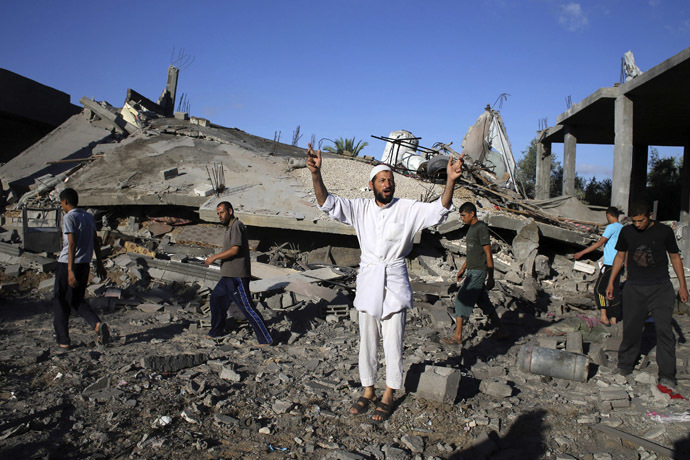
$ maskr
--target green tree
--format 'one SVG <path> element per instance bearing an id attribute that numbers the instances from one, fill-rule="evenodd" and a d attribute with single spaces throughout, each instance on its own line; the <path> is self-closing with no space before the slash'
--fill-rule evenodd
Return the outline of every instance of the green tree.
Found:
<path id="1" fill-rule="evenodd" d="M 348 151 L 353 157 L 358 155 L 369 143 L 360 140 L 355 145 L 355 138 L 349 139 L 342 137 L 334 141 L 334 147 L 326 146 L 323 150 L 328 152 L 340 154 L 346 154 Z"/>
<path id="2" fill-rule="evenodd" d="M 647 199 L 651 203 L 658 200 L 657 217 L 660 220 L 675 220 L 679 219 L 680 207 L 681 186 L 680 177 L 682 165 L 682 161 L 674 157 L 661 158 L 657 149 L 653 147 L 650 149 L 649 162 L 649 169 L 647 177 Z"/>
<path id="3" fill-rule="evenodd" d="M 594 177 L 592 177 L 584 188 L 584 201 L 590 205 L 603 206 L 609 206 L 611 200 L 612 180 L 607 178 L 599 181 Z"/>
<path id="4" fill-rule="evenodd" d="M 523 188 L 527 197 L 530 198 L 535 198 L 536 167 L 537 143 L 537 137 L 531 140 L 527 150 L 521 152 L 523 155 L 522 159 L 517 162 L 517 180 Z M 560 163 L 552 155 L 551 162 L 551 174 L 550 197 L 561 196 L 563 171 Z"/>

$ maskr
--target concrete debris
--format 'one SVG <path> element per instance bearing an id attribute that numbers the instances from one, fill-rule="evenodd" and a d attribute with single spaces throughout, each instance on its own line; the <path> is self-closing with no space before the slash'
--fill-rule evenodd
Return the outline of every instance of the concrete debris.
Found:
<path id="1" fill-rule="evenodd" d="M 130 90 L 122 109 L 83 97 L 84 109 L 0 168 L 4 209 L 0 222 L 0 351 L 3 364 L 0 412 L 2 449 L 14 457 L 49 457 L 58 443 L 81 457 L 191 457 L 236 458 L 283 455 L 292 458 L 445 458 L 486 457 L 499 450 L 504 458 L 651 458 L 652 444 L 638 449 L 605 439 L 612 434 L 591 426 L 621 427 L 667 445 L 681 442 L 687 431 L 673 423 L 651 430 L 643 414 L 662 407 L 682 412 L 685 403 L 657 390 L 654 341 L 645 334 L 641 359 L 630 377 L 615 374 L 621 329 L 600 324 L 592 295 L 598 268 L 593 261 L 573 261 L 569 255 L 599 239 L 597 225 L 562 219 L 530 203 L 474 167 L 469 169 L 454 193 L 455 206 L 471 200 L 492 232 L 496 287 L 488 293 L 511 337 L 499 341 L 488 319 L 477 309 L 463 327 L 463 345 L 448 345 L 441 341 L 455 325 L 455 277 L 466 256 L 465 230 L 457 210 L 441 225 L 415 235 L 413 251 L 407 261 L 416 307 L 408 312 L 405 337 L 404 388 L 397 392 L 392 417 L 378 427 L 348 413 L 351 405 L 361 394 L 358 379 L 358 313 L 352 306 L 361 254 L 352 228 L 329 220 L 317 209 L 303 149 L 271 141 L 172 109 L 178 77 L 173 65 L 159 103 Z M 108 277 L 90 277 L 86 300 L 111 327 L 111 345 L 97 345 L 94 332 L 75 314 L 71 350 L 54 346 L 50 308 L 58 250 L 38 247 L 24 228 L 47 228 L 47 212 L 67 185 L 80 191 L 80 203 L 96 216 Z M 206 338 L 210 324 L 210 295 L 221 275 L 218 265 L 206 267 L 204 261 L 222 245 L 224 229 L 217 225 L 216 204 L 228 200 L 249 230 L 252 264 L 251 295 L 277 343 L 271 347 L 257 347 L 253 332 L 235 304 L 228 308 L 230 332 L 221 338 Z M 431 201 L 440 196 L 438 155 L 453 153 L 448 144 L 426 150 L 401 130 L 386 138 L 386 152 L 406 174 L 396 175 L 396 196 Z M 329 154 L 322 175 L 331 192 L 351 198 L 372 197 L 366 183 L 374 158 Z M 689 395 L 690 344 L 678 340 L 678 393 Z M 690 316 L 680 304 L 674 317 L 681 331 L 690 327 Z M 62 419 L 71 421 L 70 430 L 54 429 Z M 224 177 L 209 178 L 209 167 Z"/>

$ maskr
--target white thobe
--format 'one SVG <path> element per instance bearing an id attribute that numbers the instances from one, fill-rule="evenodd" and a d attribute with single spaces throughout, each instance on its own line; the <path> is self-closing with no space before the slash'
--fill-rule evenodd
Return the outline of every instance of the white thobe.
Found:
<path id="1" fill-rule="evenodd" d="M 335 220 L 351 225 L 355 228 L 361 251 L 360 269 L 357 278 L 357 286 L 354 305 L 357 310 L 365 312 L 380 320 L 405 308 L 411 308 L 413 304 L 412 292 L 404 258 L 411 252 L 415 233 L 425 228 L 442 223 L 450 211 L 443 206 L 440 199 L 432 203 L 424 203 L 408 199 L 395 199 L 387 205 L 382 207 L 378 206 L 374 199 L 346 199 L 329 194 L 323 206 L 318 207 Z"/>

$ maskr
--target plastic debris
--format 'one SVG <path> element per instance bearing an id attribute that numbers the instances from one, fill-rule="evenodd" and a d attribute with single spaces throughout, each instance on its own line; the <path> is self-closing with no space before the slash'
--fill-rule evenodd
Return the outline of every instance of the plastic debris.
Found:
<path id="1" fill-rule="evenodd" d="M 664 385 L 658 384 L 657 387 L 661 392 L 669 395 L 671 399 L 680 399 L 684 400 L 687 399 L 678 393 L 675 393 L 670 389 Z"/>
<path id="2" fill-rule="evenodd" d="M 669 414 L 660 414 L 654 411 L 652 411 L 647 413 L 651 420 L 663 423 L 690 422 L 690 410 L 683 413 Z"/>

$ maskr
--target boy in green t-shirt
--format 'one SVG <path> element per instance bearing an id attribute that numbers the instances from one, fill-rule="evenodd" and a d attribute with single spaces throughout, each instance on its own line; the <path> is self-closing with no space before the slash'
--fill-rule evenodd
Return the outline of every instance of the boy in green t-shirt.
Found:
<path id="1" fill-rule="evenodd" d="M 497 327 L 496 338 L 506 338 L 508 333 L 503 326 L 486 292 L 494 287 L 494 267 L 488 228 L 485 223 L 478 221 L 476 206 L 470 202 L 465 202 L 460 208 L 460 215 L 464 223 L 469 226 L 466 236 L 466 259 L 456 278 L 458 282 L 464 280 L 455 300 L 456 330 L 454 336 L 442 338 L 445 344 L 462 345 L 462 332 L 463 322 L 468 319 L 474 308 L 475 303 L 488 316 L 493 324 Z"/>

